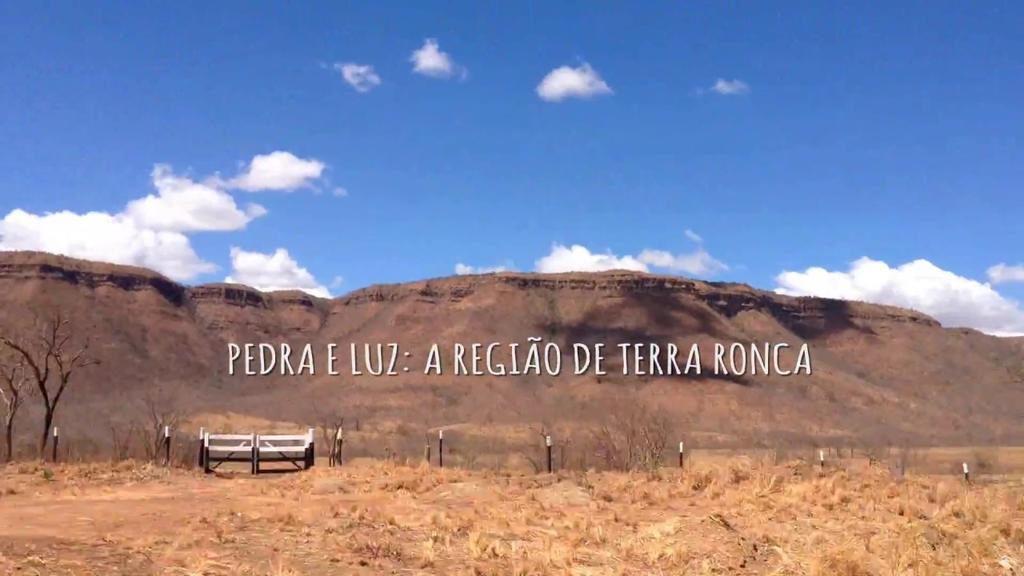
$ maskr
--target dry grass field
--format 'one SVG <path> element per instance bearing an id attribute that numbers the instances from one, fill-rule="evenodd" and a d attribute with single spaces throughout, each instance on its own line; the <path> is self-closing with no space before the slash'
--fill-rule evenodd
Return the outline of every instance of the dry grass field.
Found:
<path id="1" fill-rule="evenodd" d="M 189 470 L 169 470 L 139 463 L 47 465 L 21 462 L 0 469 L 0 574 L 59 575 L 159 574 L 163 575 L 434 574 L 739 574 L 877 575 L 1024 574 L 1024 486 L 1019 476 L 982 477 L 968 485 L 953 475 L 894 475 L 889 467 L 857 459 L 833 462 L 823 470 L 807 462 L 774 463 L 770 458 L 733 457 L 694 458 L 684 471 L 665 468 L 655 473 L 565 472 L 547 475 L 418 467 L 359 460 L 340 468 L 318 467 L 307 473 L 253 477 L 235 472 L 208 476 Z"/>

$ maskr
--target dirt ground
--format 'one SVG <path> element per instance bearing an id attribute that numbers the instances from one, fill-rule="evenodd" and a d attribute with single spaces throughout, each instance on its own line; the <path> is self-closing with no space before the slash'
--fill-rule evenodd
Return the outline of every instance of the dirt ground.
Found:
<path id="1" fill-rule="evenodd" d="M 781 464 L 741 457 L 721 461 L 689 462 L 685 470 L 663 469 L 654 473 L 570 472 L 541 475 L 412 467 L 366 461 L 331 469 L 321 465 L 308 472 L 252 477 L 240 472 L 211 475 L 134 463 L 58 465 L 23 463 L 0 468 L 0 574 L 63 575 L 158 574 L 162 575 L 495 574 L 768 574 L 867 575 L 1024 574 L 1024 484 L 1019 476 L 981 478 L 969 485 L 952 475 L 895 477 L 889 469 L 855 460 L 831 463 L 823 470 L 801 461 Z"/>

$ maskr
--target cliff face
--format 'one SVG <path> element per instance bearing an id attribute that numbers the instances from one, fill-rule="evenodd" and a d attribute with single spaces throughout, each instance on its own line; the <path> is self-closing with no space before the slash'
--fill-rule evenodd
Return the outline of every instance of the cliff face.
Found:
<path id="1" fill-rule="evenodd" d="M 455 277 L 369 287 L 329 301 L 297 292 L 264 293 L 245 286 L 221 284 L 186 287 L 145 269 L 88 262 L 45 254 L 0 252 L 0 329 L 13 334 L 31 330 L 34 315 L 59 308 L 72 317 L 81 337 L 88 336 L 101 365 L 82 373 L 66 409 L 67 425 L 106 430 L 112 422 L 129 420 L 139 412 L 139 399 L 157 392 L 188 415 L 233 412 L 306 422 L 327 411 L 419 425 L 465 422 L 529 423 L 565 419 L 583 426 L 622 406 L 641 402 L 658 408 L 707 444 L 761 444 L 829 439 L 963 443 L 1024 439 L 1024 350 L 1019 341 L 998 339 L 969 330 L 944 328 L 927 315 L 899 308 L 825 299 L 787 297 L 741 285 L 626 272 L 545 275 L 513 273 Z M 775 376 L 652 378 L 619 375 L 458 379 L 422 375 L 422 359 L 431 343 L 522 342 L 535 335 L 569 348 L 573 342 L 675 342 L 679 344 L 725 342 L 810 344 L 815 374 L 798 379 Z M 245 379 L 227 377 L 226 342 L 284 342 L 301 345 L 395 342 L 411 354 L 412 371 L 380 380 L 326 376 Z"/>

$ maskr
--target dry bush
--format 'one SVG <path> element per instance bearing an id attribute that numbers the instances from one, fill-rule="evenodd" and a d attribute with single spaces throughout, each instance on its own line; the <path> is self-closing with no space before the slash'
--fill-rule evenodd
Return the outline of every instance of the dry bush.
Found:
<path id="1" fill-rule="evenodd" d="M 661 467 L 670 441 L 671 427 L 668 417 L 663 412 L 652 412 L 641 405 L 614 411 L 610 416 L 607 423 L 593 428 L 590 433 L 590 441 L 595 458 L 601 463 L 604 470 L 636 470 L 653 471 Z"/>

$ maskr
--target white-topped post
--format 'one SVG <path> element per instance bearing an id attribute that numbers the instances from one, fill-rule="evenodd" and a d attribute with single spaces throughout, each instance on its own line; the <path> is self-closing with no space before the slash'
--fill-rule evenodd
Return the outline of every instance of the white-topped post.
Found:
<path id="1" fill-rule="evenodd" d="M 439 429 L 438 438 L 438 442 L 439 448 L 438 452 L 439 460 L 439 468 L 443 468 L 443 452 L 444 436 L 444 432 L 443 428 Z"/>

